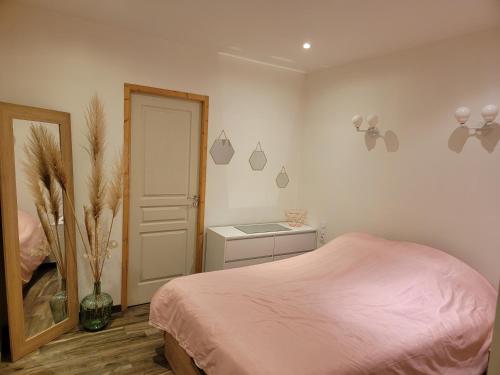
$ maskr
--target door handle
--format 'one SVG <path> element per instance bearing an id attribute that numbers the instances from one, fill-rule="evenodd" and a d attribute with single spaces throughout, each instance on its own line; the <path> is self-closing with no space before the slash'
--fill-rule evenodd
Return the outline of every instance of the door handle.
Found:
<path id="1" fill-rule="evenodd" d="M 192 197 L 188 197 L 188 199 L 192 200 L 192 207 L 197 208 L 199 206 L 199 202 L 200 198 L 199 195 L 193 195 Z"/>

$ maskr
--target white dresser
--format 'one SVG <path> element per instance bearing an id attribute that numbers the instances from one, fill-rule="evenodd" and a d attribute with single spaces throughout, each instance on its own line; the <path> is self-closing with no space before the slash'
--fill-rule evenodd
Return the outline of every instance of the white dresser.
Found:
<path id="1" fill-rule="evenodd" d="M 207 229 L 207 237 L 205 257 L 205 271 L 212 271 L 239 267 L 257 264 L 279 260 L 302 254 L 317 248 L 317 230 L 309 226 L 305 225 L 294 229 L 285 223 L 268 223 L 272 225 L 278 224 L 290 230 L 283 231 L 277 231 L 253 233 L 246 233 L 238 229 L 234 226 L 212 227 Z"/>

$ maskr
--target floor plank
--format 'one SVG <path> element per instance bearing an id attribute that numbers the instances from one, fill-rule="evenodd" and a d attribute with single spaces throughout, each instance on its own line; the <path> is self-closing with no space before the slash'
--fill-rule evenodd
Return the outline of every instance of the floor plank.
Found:
<path id="1" fill-rule="evenodd" d="M 174 375 L 163 355 L 163 338 L 160 331 L 148 325 L 149 305 L 142 305 L 130 308 L 127 312 L 116 314 L 107 329 L 96 333 L 83 332 L 77 329 L 67 333 L 56 340 L 42 347 L 37 351 L 14 363 L 0 363 L 0 375 L 18 374 L 29 375 L 55 375 L 59 374 L 70 375 L 142 375 Z"/>

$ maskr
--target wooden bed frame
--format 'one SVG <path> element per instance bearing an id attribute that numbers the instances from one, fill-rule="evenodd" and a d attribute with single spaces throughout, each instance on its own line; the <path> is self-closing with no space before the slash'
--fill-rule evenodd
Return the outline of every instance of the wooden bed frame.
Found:
<path id="1" fill-rule="evenodd" d="M 197 367 L 193 360 L 186 352 L 178 343 L 176 339 L 168 333 L 164 331 L 164 354 L 171 368 L 175 375 L 206 375 L 204 371 Z M 482 375 L 487 375 L 488 371 L 487 371 Z M 500 302 L 500 293 L 499 295 L 499 304 Z"/>
<path id="2" fill-rule="evenodd" d="M 193 360 L 179 344 L 173 336 L 166 332 L 164 332 L 164 354 L 173 372 L 177 375 L 206 375 L 203 371 L 197 367 Z"/>

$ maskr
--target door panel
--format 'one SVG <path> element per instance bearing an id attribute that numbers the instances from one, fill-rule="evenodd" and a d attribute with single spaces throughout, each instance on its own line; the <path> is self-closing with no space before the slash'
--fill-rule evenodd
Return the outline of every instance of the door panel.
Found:
<path id="1" fill-rule="evenodd" d="M 128 304 L 133 305 L 149 302 L 155 291 L 170 279 L 194 272 L 197 208 L 193 206 L 193 196 L 198 195 L 198 171 L 201 118 L 201 107 L 200 103 L 185 100 L 140 94 L 132 94 L 131 129 L 130 211 L 130 236 L 128 288 Z"/>
<path id="2" fill-rule="evenodd" d="M 143 222 L 160 221 L 179 220 L 183 221 L 187 220 L 188 211 L 187 208 L 181 207 L 143 207 Z"/>
<path id="3" fill-rule="evenodd" d="M 151 106 L 142 106 L 144 141 L 144 164 L 148 166 L 144 171 L 144 197 L 169 196 L 176 195 L 185 196 L 189 188 L 190 147 L 191 121 L 191 113 L 170 108 L 159 108 Z M 165 164 L 157 161 L 176 161 Z M 170 140 L 167 147 L 166 140 Z"/>
<path id="4" fill-rule="evenodd" d="M 168 231 L 153 233 L 145 233 L 141 234 L 142 259 L 142 269 L 141 282 L 146 282 L 154 280 L 163 279 L 167 274 L 168 277 L 184 275 L 186 267 L 186 256 L 187 234 L 187 230 L 181 230 L 177 231 Z"/>

